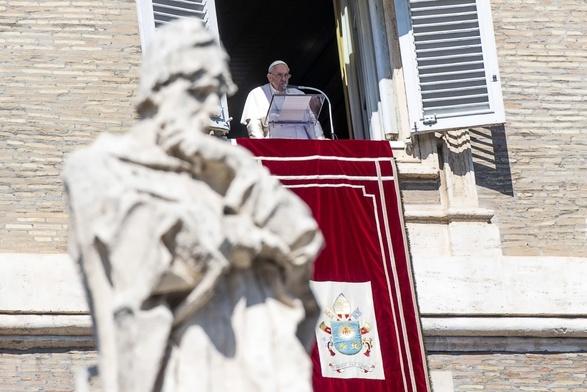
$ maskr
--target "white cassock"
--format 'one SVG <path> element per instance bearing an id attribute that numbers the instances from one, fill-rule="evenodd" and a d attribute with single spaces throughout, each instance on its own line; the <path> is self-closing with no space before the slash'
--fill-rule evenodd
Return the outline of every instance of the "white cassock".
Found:
<path id="1" fill-rule="evenodd" d="M 241 123 L 247 126 L 248 133 L 251 138 L 281 138 L 304 139 L 325 139 L 323 131 L 319 121 L 314 124 L 304 125 L 289 125 L 277 124 L 272 126 L 271 132 L 266 124 L 266 117 L 269 107 L 270 102 L 269 97 L 278 92 L 269 83 L 265 85 L 257 87 L 248 94 L 243 110 L 241 119 Z M 285 94 L 305 94 L 297 89 L 287 88 Z"/>

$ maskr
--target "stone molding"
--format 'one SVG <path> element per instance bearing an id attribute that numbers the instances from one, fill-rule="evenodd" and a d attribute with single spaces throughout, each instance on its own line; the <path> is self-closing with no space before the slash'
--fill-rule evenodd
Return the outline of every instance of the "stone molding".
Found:
<path id="1" fill-rule="evenodd" d="M 576 351 L 587 348 L 587 295 L 582 288 L 587 271 L 587 260 L 583 258 L 533 257 L 447 257 L 414 257 L 413 265 L 423 333 L 428 351 L 483 351 L 500 350 L 520 352 L 525 351 Z M 32 254 L 0 254 L 0 348 L 21 349 L 44 347 L 94 347 L 92 327 L 82 287 L 73 261 L 65 254 L 46 255 Z M 15 291 L 16 284 L 22 288 Z"/>

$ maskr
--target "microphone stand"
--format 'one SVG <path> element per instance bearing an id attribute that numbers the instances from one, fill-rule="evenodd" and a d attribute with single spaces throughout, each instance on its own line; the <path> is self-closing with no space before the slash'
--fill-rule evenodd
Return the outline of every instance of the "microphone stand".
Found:
<path id="1" fill-rule="evenodd" d="M 316 88 L 303 86 L 295 85 L 291 85 L 287 84 L 285 88 L 296 88 L 302 90 L 310 90 L 318 92 L 324 96 L 328 103 L 329 116 L 331 135 L 332 140 L 338 139 L 338 138 L 334 132 L 332 116 L 332 106 L 330 101 L 327 95 L 322 91 Z"/>

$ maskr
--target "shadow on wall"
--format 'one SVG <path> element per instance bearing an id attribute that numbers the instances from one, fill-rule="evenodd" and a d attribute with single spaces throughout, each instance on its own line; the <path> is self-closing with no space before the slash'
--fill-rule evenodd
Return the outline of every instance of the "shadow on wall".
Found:
<path id="1" fill-rule="evenodd" d="M 496 125 L 498 126 L 473 128 L 469 129 L 475 174 L 475 179 L 478 186 L 484 187 L 501 193 L 510 196 L 514 196 L 505 130 L 504 125 Z"/>

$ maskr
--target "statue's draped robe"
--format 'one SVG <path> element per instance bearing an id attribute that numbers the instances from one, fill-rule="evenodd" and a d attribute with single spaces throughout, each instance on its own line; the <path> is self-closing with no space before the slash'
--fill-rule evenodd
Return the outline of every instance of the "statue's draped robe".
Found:
<path id="1" fill-rule="evenodd" d="M 76 151 L 67 159 L 63 174 L 71 214 L 70 253 L 79 264 L 88 296 L 98 342 L 99 368 L 103 390 L 115 391 L 286 391 L 299 392 L 311 390 L 311 365 L 306 350 L 311 343 L 317 307 L 308 285 L 313 261 L 322 246 L 322 237 L 306 205 L 281 185 L 243 149 L 205 135 L 195 137 L 188 153 L 180 147 L 172 155 L 157 146 L 154 126 L 144 122 L 123 136 L 104 134 L 90 146 Z"/>

